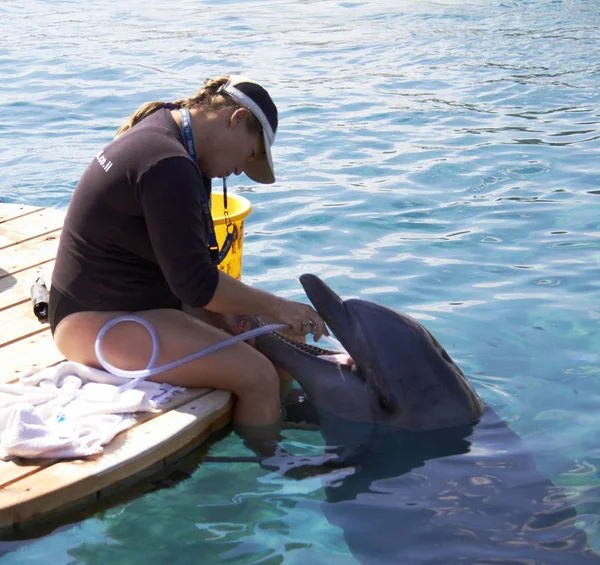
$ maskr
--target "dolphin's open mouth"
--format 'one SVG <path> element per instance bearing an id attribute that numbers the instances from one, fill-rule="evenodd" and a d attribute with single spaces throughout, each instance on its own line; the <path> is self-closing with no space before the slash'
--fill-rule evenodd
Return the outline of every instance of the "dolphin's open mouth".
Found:
<path id="1" fill-rule="evenodd" d="M 356 371 L 356 366 L 352 358 L 344 351 L 332 350 L 326 349 L 310 344 L 300 342 L 278 331 L 269 334 L 274 338 L 280 342 L 302 353 L 317 357 L 321 360 L 349 367 L 352 371 Z"/>
<path id="2" fill-rule="evenodd" d="M 351 357 L 346 353 L 339 352 L 332 355 L 320 355 L 319 358 L 323 360 L 328 361 L 335 363 L 339 365 L 345 365 L 355 369 L 355 364 Z"/>
<path id="3" fill-rule="evenodd" d="M 255 339 L 259 351 L 296 380 L 313 406 L 349 420 L 390 424 L 404 429 L 417 430 L 448 428 L 477 420 L 481 415 L 482 403 L 466 378 L 447 353 L 424 326 L 410 316 L 378 304 L 356 298 L 343 300 L 315 275 L 306 274 L 299 277 L 307 296 L 332 333 L 339 342 L 327 349 L 298 341 L 281 333 L 266 334 Z"/>
<path id="4" fill-rule="evenodd" d="M 302 353 L 306 354 L 339 364 L 346 365 L 354 365 L 354 362 L 348 354 L 344 351 L 325 349 L 314 345 L 301 342 L 284 334 L 279 331 L 270 332 L 270 336 L 280 342 Z M 253 327 L 265 325 L 259 317 L 248 317 L 248 319 Z M 340 345 L 341 346 L 337 340 L 332 340 Z"/>
<path id="5" fill-rule="evenodd" d="M 300 342 L 277 331 L 270 333 L 272 337 L 297 350 L 303 353 L 315 356 L 316 357 L 321 357 L 334 356 L 341 353 L 338 351 L 324 349 L 314 345 Z"/>

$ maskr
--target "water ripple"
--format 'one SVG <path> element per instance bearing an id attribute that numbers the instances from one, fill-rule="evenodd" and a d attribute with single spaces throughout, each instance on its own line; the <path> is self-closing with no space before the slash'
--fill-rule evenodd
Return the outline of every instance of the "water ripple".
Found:
<path id="1" fill-rule="evenodd" d="M 521 436 L 532 439 L 541 467 L 553 468 L 548 455 L 559 453 L 588 469 L 597 467 L 598 389 L 597 326 L 600 315 L 600 232 L 597 210 L 600 187 L 600 14 L 596 3 L 585 0 L 422 1 L 252 0 L 203 1 L 177 0 L 167 6 L 134 0 L 118 4 L 104 0 L 72 1 L 4 0 L 0 5 L 0 96 L 0 166 L 3 172 L 2 201 L 66 208 L 82 170 L 133 110 L 148 100 L 166 100 L 195 92 L 206 77 L 232 72 L 245 72 L 268 84 L 280 108 L 281 123 L 275 148 L 278 182 L 271 186 L 255 186 L 242 176 L 229 185 L 252 200 L 254 210 L 246 225 L 244 272 L 246 282 L 294 299 L 306 300 L 297 278 L 305 271 L 322 276 L 344 297 L 358 296 L 404 310 L 424 322 L 449 350 L 485 397 Z M 223 468 L 217 474 L 202 466 L 188 481 L 135 500 L 81 526 L 81 540 L 70 530 L 12 550 L 5 562 L 24 563 L 51 550 L 54 563 L 71 559 L 140 562 L 147 560 L 147 534 L 162 541 L 157 551 L 172 562 L 185 544 L 186 552 L 232 562 L 305 562 L 354 563 L 339 530 L 327 524 L 318 507 L 324 493 L 314 482 L 286 497 L 280 484 L 257 469 Z M 593 492 L 579 512 L 599 548 Z M 577 475 L 583 497 L 598 479 L 590 472 Z M 298 434 L 298 445 L 319 446 L 317 436 Z M 244 454 L 235 437 L 218 448 Z"/>

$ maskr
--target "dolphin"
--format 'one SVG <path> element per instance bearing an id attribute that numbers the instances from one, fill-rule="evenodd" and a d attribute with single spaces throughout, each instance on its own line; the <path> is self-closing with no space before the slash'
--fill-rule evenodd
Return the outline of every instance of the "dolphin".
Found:
<path id="1" fill-rule="evenodd" d="M 565 492 L 539 473 L 535 460 L 520 437 L 481 399 L 450 356 L 423 325 L 407 315 L 362 299 L 343 300 L 315 275 L 305 274 L 300 280 L 311 302 L 355 363 L 348 364 L 331 361 L 333 351 L 295 341 L 280 334 L 266 334 L 256 339 L 257 348 L 294 378 L 302 389 L 292 389 L 283 404 L 284 414 L 319 425 L 328 449 L 338 456 L 323 465 L 286 455 L 270 462 L 289 478 L 324 476 L 326 497 L 321 508 L 330 523 L 340 528 L 352 555 L 363 565 L 403 563 L 414 565 L 446 564 L 577 565 L 600 562 L 579 523 L 595 521 L 597 493 L 579 491 Z M 327 483 L 328 472 L 333 474 L 334 481 Z"/>
<path id="2" fill-rule="evenodd" d="M 358 299 L 343 300 L 317 276 L 306 273 L 299 278 L 307 296 L 354 362 L 351 366 L 326 359 L 336 352 L 299 342 L 276 332 L 258 337 L 256 341 L 257 348 L 273 362 L 287 372 L 299 383 L 307 398 L 319 410 L 352 421 L 386 424 L 407 430 L 430 430 L 448 428 L 476 422 L 483 414 L 483 403 L 462 372 L 445 350 L 424 326 L 408 315 L 375 303 Z"/>

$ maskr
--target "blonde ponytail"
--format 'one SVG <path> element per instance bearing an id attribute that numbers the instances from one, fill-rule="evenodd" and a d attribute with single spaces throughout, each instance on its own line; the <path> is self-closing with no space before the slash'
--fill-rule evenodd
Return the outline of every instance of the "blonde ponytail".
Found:
<path id="1" fill-rule="evenodd" d="M 231 107 L 236 109 L 242 107 L 239 103 L 226 93 L 221 93 L 221 87 L 228 83 L 229 76 L 223 76 L 215 79 L 205 79 L 204 85 L 194 97 L 180 99 L 170 103 L 164 102 L 150 102 L 143 105 L 129 118 L 127 122 L 120 127 L 116 133 L 115 137 L 118 137 L 130 129 L 141 120 L 151 114 L 160 109 L 167 107 L 171 109 L 201 107 L 211 110 L 218 110 L 224 108 Z M 260 122 L 251 113 L 251 118 L 248 122 L 248 127 L 251 132 L 259 132 L 261 128 Z"/>
<path id="2" fill-rule="evenodd" d="M 114 137 L 118 137 L 125 132 L 133 127 L 137 123 L 144 118 L 157 110 L 165 107 L 168 104 L 164 102 L 151 102 L 143 105 L 131 116 L 128 121 L 119 128 Z"/>

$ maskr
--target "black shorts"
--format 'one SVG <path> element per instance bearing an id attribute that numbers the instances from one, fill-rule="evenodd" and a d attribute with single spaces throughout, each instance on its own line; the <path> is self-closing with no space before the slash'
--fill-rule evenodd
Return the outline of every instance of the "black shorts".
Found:
<path id="1" fill-rule="evenodd" d="M 80 305 L 75 301 L 65 296 L 52 285 L 49 294 L 48 319 L 52 335 L 54 335 L 55 330 L 60 321 L 72 313 L 89 310 L 89 307 L 84 307 Z"/>
<path id="2" fill-rule="evenodd" d="M 53 286 L 51 286 L 49 293 L 48 320 L 52 335 L 54 335 L 55 330 L 60 321 L 69 315 L 77 312 L 93 310 L 88 306 L 83 306 L 76 301 L 64 295 Z M 176 300 L 163 304 L 150 305 L 143 310 L 162 308 L 173 308 L 178 310 L 182 310 L 182 303 Z M 115 312 L 120 309 L 114 308 Z"/>

